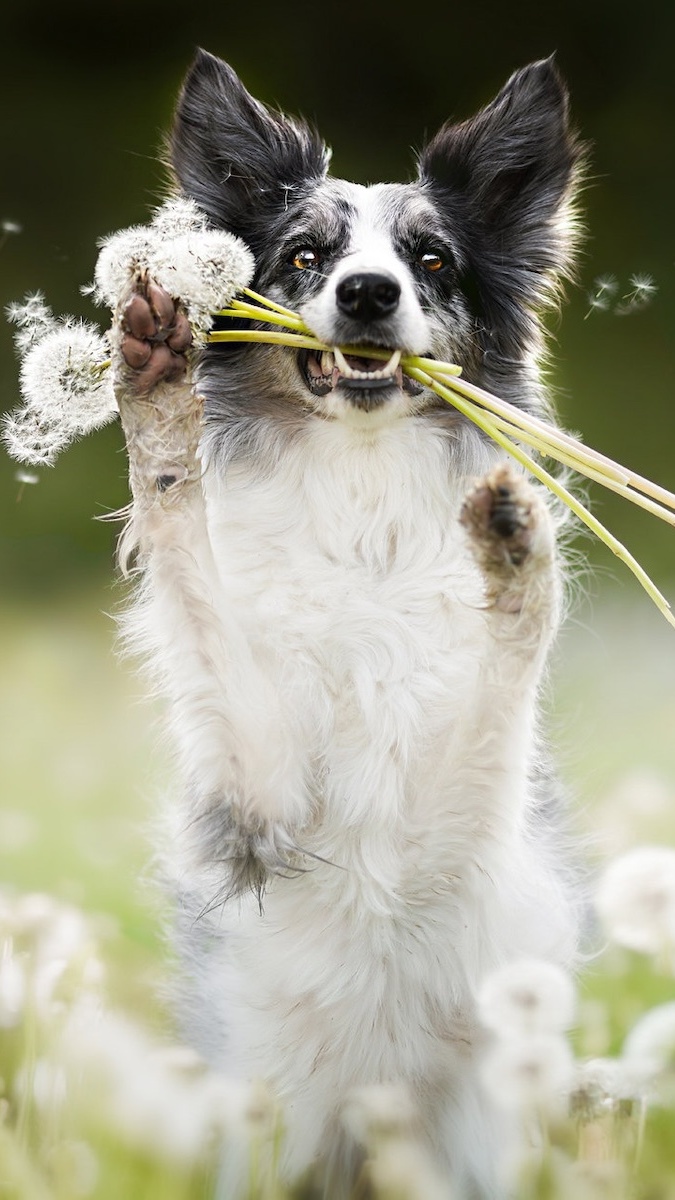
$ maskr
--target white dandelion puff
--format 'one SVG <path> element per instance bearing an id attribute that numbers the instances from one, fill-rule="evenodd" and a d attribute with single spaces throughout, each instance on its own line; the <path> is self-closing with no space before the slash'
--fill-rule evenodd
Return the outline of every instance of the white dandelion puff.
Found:
<path id="1" fill-rule="evenodd" d="M 172 239 L 191 233 L 199 233 L 205 231 L 207 227 L 207 216 L 192 198 L 177 196 L 166 201 L 155 210 L 152 220 L 152 226 L 162 238 Z"/>
<path id="2" fill-rule="evenodd" d="M 244 243 L 229 234 L 216 230 L 203 230 L 162 242 L 155 247 L 149 266 L 150 273 L 157 283 L 173 296 L 181 299 L 193 329 L 198 332 L 207 331 L 213 323 L 212 314 L 227 306 L 237 291 L 249 284 L 253 273 L 253 258 Z"/>
<path id="3" fill-rule="evenodd" d="M 553 1112 L 565 1105 L 574 1080 L 574 1059 L 568 1043 L 562 1036 L 549 1033 L 537 1033 L 530 1036 L 499 1039 L 485 1055 L 481 1065 L 481 1078 L 486 1092 L 500 1108 L 511 1111 L 515 1109 L 524 1114 L 531 1112 Z"/>
<path id="4" fill-rule="evenodd" d="M 17 235 L 22 233 L 23 229 L 22 225 L 15 221 L 5 219 L 1 221 L 0 229 L 4 235 Z"/>
<path id="5" fill-rule="evenodd" d="M 611 939 L 619 944 L 643 953 L 653 955 L 671 954 L 675 945 L 675 850 L 670 847 L 639 847 L 610 862 L 601 878 L 595 899 L 596 909 Z"/>
<path id="6" fill-rule="evenodd" d="M 250 283 L 254 267 L 253 257 L 244 243 L 229 232 L 208 228 L 205 215 L 192 200 L 180 197 L 169 201 L 155 211 L 151 225 L 131 227 L 104 239 L 96 266 L 92 292 L 96 302 L 114 309 L 136 273 L 145 272 L 174 298 L 182 301 L 195 334 L 208 330 L 212 324 L 212 313 L 226 306 L 237 292 Z"/>
<path id="7" fill-rule="evenodd" d="M 8 414 L 3 423 L 3 439 L 11 456 L 32 465 L 51 465 L 58 453 L 76 438 L 108 422 L 117 412 L 111 377 L 101 367 L 108 354 L 107 342 L 96 327 L 88 323 L 67 318 L 48 330 L 26 353 L 21 364 L 20 387 L 25 406 Z"/>
<path id="8" fill-rule="evenodd" d="M 574 1020 L 576 999 L 574 984 L 569 974 L 556 964 L 540 959 L 521 959 L 508 964 L 489 975 L 485 980 L 478 994 L 478 1014 L 484 1025 L 499 1035 L 539 1033 L 557 1033 L 570 1027 Z"/>
<path id="9" fill-rule="evenodd" d="M 651 1094 L 653 1098 L 670 1103 L 675 1099 L 675 1001 L 653 1007 L 639 1019 L 627 1035 L 622 1050 L 622 1062 L 625 1070 L 636 1086 Z"/>
<path id="10" fill-rule="evenodd" d="M 81 289 L 86 293 L 91 293 L 94 302 L 114 310 L 120 297 L 128 287 L 130 279 L 136 273 L 147 269 L 155 247 L 162 242 L 159 232 L 151 226 L 133 226 L 108 236 L 99 241 L 100 250 L 96 265 L 93 284 Z"/>

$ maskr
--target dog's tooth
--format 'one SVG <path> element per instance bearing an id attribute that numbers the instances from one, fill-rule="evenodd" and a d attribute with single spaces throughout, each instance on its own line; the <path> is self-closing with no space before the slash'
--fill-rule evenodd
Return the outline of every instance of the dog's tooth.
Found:
<path id="1" fill-rule="evenodd" d="M 353 368 L 350 367 L 339 347 L 335 346 L 333 350 L 336 365 L 340 373 L 347 378 L 353 378 L 354 376 Z"/>
<path id="2" fill-rule="evenodd" d="M 322 374 L 326 375 L 330 375 L 332 372 L 335 360 L 331 351 L 322 351 L 320 358 L 320 366 Z"/>
<path id="3" fill-rule="evenodd" d="M 399 364 L 401 356 L 401 350 L 395 350 L 388 361 L 379 369 L 375 371 L 362 371 L 350 366 L 340 348 L 336 346 L 333 350 L 335 364 L 343 377 L 354 379 L 382 379 L 394 376 Z"/>

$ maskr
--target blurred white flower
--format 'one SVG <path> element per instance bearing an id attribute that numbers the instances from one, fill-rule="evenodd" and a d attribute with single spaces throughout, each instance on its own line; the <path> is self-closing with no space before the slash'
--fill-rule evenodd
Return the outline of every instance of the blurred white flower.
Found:
<path id="1" fill-rule="evenodd" d="M 675 1100 L 675 1001 L 654 1007 L 642 1016 L 631 1029 L 624 1042 L 622 1056 L 623 1067 L 637 1088 L 641 1088 L 664 1102 L 671 1103 Z"/>
<path id="2" fill-rule="evenodd" d="M 553 1112 L 565 1105 L 574 1080 L 574 1059 L 568 1043 L 562 1036 L 551 1033 L 538 1033 L 530 1036 L 498 1039 L 482 1059 L 481 1076 L 485 1090 L 498 1106 L 508 1111 L 518 1111 L 525 1115 L 532 1112 Z"/>
<path id="3" fill-rule="evenodd" d="M 612 861 L 605 870 L 600 880 L 595 899 L 596 908 L 609 936 L 618 943 L 634 950 L 653 955 L 671 955 L 675 946 L 675 849 L 655 846 L 637 848 Z"/>
<path id="4" fill-rule="evenodd" d="M 407 1090 L 401 1085 L 383 1084 L 353 1089 L 349 1095 L 341 1114 L 342 1121 L 354 1139 L 366 1148 L 368 1155 L 367 1176 L 376 1197 L 388 1198 L 401 1196 L 408 1200 L 449 1200 L 449 1181 L 441 1178 L 432 1160 L 429 1148 L 422 1136 L 418 1112 Z"/>
<path id="5" fill-rule="evenodd" d="M 127 1145 L 148 1151 L 162 1159 L 183 1163 L 193 1162 L 201 1156 L 210 1143 L 219 1115 L 219 1094 L 209 1075 L 185 1073 L 181 1065 L 177 1067 L 141 1028 L 124 1016 L 110 1011 L 90 1000 L 83 1000 L 72 1007 L 61 1039 L 60 1056 L 69 1078 L 80 1089 L 76 1101 L 90 1116 L 109 1124 Z M 92 1109 L 92 1097 L 96 1095 L 96 1106 Z"/>
<path id="6" fill-rule="evenodd" d="M 402 1085 L 383 1084 L 360 1087 L 352 1089 L 342 1109 L 342 1121 L 355 1139 L 364 1144 L 374 1135 L 399 1136 L 409 1132 L 418 1122 L 418 1115 L 409 1093 Z"/>
<path id="7" fill-rule="evenodd" d="M 574 984 L 570 975 L 556 964 L 540 959 L 519 959 L 493 972 L 484 980 L 477 998 L 478 1014 L 484 1025 L 499 1035 L 538 1033 L 555 1033 L 569 1028 L 574 1021 L 576 997 Z"/>
<path id="8" fill-rule="evenodd" d="M 6 938 L 0 947 L 0 1028 L 11 1028 L 19 1023 L 22 1019 L 27 990 L 25 964 L 15 953 L 13 942 L 10 938 Z"/>
<path id="9" fill-rule="evenodd" d="M 50 1149 L 46 1156 L 46 1162 L 51 1178 L 55 1181 L 58 1194 L 77 1200 L 93 1195 L 99 1181 L 100 1170 L 98 1158 L 90 1145 L 82 1140 L 69 1140 L 58 1143 Z"/>
<path id="10" fill-rule="evenodd" d="M 576 1063 L 574 1079 L 570 1095 L 570 1111 L 573 1116 L 586 1121 L 594 1120 L 615 1110 L 617 1104 L 624 1101 L 636 1100 L 640 1097 L 632 1073 L 621 1058 L 599 1057 Z"/>

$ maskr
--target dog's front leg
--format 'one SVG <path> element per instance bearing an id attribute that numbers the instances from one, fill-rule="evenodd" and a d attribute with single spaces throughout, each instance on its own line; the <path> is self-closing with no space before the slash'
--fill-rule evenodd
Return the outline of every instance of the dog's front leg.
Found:
<path id="1" fill-rule="evenodd" d="M 303 822 L 306 791 L 295 754 L 290 754 L 279 701 L 258 668 L 235 619 L 226 622 L 214 602 L 219 590 L 204 499 L 199 448 L 202 429 L 202 403 L 192 384 L 190 327 L 178 303 L 140 273 L 118 306 L 112 333 L 114 383 L 128 450 L 132 505 L 119 550 L 123 566 L 135 552 L 142 580 L 138 599 L 129 617 L 130 639 L 147 657 L 170 704 L 171 731 L 190 795 L 189 821 L 196 867 L 216 864 L 223 893 L 263 887 L 267 872 L 285 870 L 297 863 L 291 830 Z"/>
<path id="2" fill-rule="evenodd" d="M 517 662 L 526 674 L 537 674 L 560 619 L 562 592 L 554 524 L 540 490 L 508 462 L 503 462 L 477 483 L 465 499 L 460 519 L 468 532 L 473 552 L 485 581 L 487 616 L 490 628 L 504 655 L 505 670 L 514 672 Z"/>

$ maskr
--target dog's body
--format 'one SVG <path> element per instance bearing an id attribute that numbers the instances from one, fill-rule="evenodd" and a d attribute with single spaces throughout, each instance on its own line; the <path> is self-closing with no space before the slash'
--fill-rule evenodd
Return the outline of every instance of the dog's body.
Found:
<path id="1" fill-rule="evenodd" d="M 561 581 L 552 520 L 541 497 L 479 432 L 431 393 L 403 379 L 395 360 L 322 357 L 271 346 L 211 348 L 200 357 L 196 394 L 179 352 L 136 371 L 132 350 L 149 332 L 126 297 L 118 330 L 117 389 L 129 447 L 134 504 L 128 538 L 139 545 L 144 585 L 131 618 L 133 636 L 151 661 L 170 704 L 170 727 L 186 790 L 174 820 L 173 872 L 186 977 L 192 981 L 189 1030 L 215 1066 L 236 1077 L 265 1079 L 284 1107 L 286 1176 L 313 1171 L 331 1200 L 349 1193 L 358 1157 L 340 1123 L 340 1110 L 352 1087 L 402 1082 L 414 1096 L 428 1145 L 463 1194 L 495 1192 L 495 1121 L 477 1083 L 475 993 L 489 971 L 525 954 L 569 963 L 575 952 L 574 906 L 550 836 L 549 797 L 536 743 L 537 699 L 546 653 L 560 617 Z M 536 367 L 540 332 L 534 312 L 566 265 L 568 202 L 577 150 L 567 130 L 564 90 L 550 61 L 525 69 L 475 120 L 443 129 L 423 155 L 417 184 L 365 187 L 325 179 L 327 153 L 311 131 L 256 104 L 226 65 L 201 53 L 183 91 L 172 139 L 177 182 L 217 224 L 243 236 L 257 257 L 256 288 L 295 308 L 329 345 L 362 344 L 458 361 L 469 378 L 537 411 L 545 405 Z M 146 308 L 160 330 L 176 317 L 145 289 Z"/>

